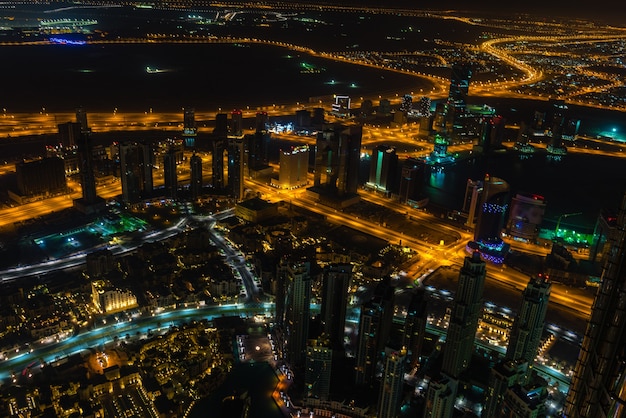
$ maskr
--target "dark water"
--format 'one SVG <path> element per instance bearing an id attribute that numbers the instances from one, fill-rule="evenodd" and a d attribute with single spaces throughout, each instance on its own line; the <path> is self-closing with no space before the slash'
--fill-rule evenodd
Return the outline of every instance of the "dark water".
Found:
<path id="1" fill-rule="evenodd" d="M 197 111 L 246 106 L 306 102 L 313 96 L 344 94 L 357 97 L 375 92 L 405 92 L 429 87 L 430 83 L 410 76 L 327 60 L 277 47 L 259 45 L 211 44 L 173 44 L 133 45 L 121 44 L 117 45 L 87 45 L 75 46 L 59 45 L 2 47 L 2 61 L 13 65 L 0 65 L 0 79 L 3 87 L 0 96 L 0 106 L 10 112 L 37 112 L 44 106 L 48 112 L 68 110 L 83 106 L 90 111 L 111 111 L 116 106 L 120 112 L 145 111 L 151 108 L 156 112 L 179 110 L 183 107 L 195 107 Z M 145 72 L 148 66 L 166 71 L 152 74 Z"/>
<path id="2" fill-rule="evenodd" d="M 485 174 L 501 178 L 508 182 L 512 193 L 524 192 L 542 195 L 547 201 L 544 223 L 554 221 L 564 213 L 582 212 L 584 214 L 567 219 L 567 223 L 592 229 L 601 208 L 616 209 L 626 186 L 626 158 L 592 157 L 588 155 L 570 153 L 560 161 L 550 161 L 547 154 L 538 152 L 531 157 L 523 160 L 515 153 L 496 154 L 459 162 L 441 172 L 432 172 L 427 175 L 426 191 L 432 202 L 448 208 L 461 209 L 467 180 L 484 178 Z"/>

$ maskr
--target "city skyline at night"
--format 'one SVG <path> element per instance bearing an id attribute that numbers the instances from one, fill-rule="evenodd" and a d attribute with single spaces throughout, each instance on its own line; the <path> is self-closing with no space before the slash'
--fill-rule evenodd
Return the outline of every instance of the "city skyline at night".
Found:
<path id="1" fill-rule="evenodd" d="M 0 10 L 0 48 L 8 65 L 0 66 L 0 323 L 0 416 L 163 417 L 241 416 L 266 418 L 294 416 L 389 417 L 568 417 L 623 416 L 624 395 L 620 292 L 625 282 L 620 256 L 623 247 L 626 137 L 625 27 L 615 20 L 621 9 L 607 5 L 467 3 L 449 0 L 435 4 L 325 3 L 217 3 L 200 0 L 15 2 Z"/>

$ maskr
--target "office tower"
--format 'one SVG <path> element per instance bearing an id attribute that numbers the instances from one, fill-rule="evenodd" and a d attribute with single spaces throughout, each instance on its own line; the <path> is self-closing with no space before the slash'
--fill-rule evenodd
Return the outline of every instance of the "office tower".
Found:
<path id="1" fill-rule="evenodd" d="M 329 342 L 323 334 L 320 338 L 308 341 L 306 350 L 305 375 L 305 390 L 304 397 L 325 400 L 329 400 L 333 350 L 329 347 Z"/>
<path id="2" fill-rule="evenodd" d="M 370 163 L 370 170 L 369 181 L 367 185 L 377 191 L 380 191 L 386 194 L 390 194 L 394 190 L 395 186 L 394 182 L 397 171 L 398 157 L 394 148 L 384 145 L 377 145 L 372 151 Z"/>
<path id="3" fill-rule="evenodd" d="M 93 167 L 92 146 L 92 142 L 90 138 L 90 129 L 88 125 L 86 112 L 83 108 L 79 108 L 76 112 L 77 123 L 80 123 L 80 134 L 78 144 L 82 193 L 82 200 L 85 205 L 94 205 L 99 199 L 96 193 L 96 187 Z"/>
<path id="4" fill-rule="evenodd" d="M 212 184 L 215 189 L 222 190 L 226 187 L 227 178 L 225 175 L 225 168 L 228 167 L 228 162 L 225 166 L 224 161 L 228 154 L 228 141 L 225 135 L 223 138 L 219 137 L 213 138 L 212 145 Z"/>
<path id="5" fill-rule="evenodd" d="M 468 214 L 467 219 L 466 225 L 472 227 L 475 225 L 477 217 L 477 213 L 479 209 L 479 204 L 480 200 L 483 190 L 483 184 L 481 180 L 476 180 L 468 179 L 467 181 L 463 207 L 462 210 L 463 212 Z"/>
<path id="6" fill-rule="evenodd" d="M 509 235 L 522 240 L 533 243 L 537 241 L 541 224 L 542 224 L 546 206 L 545 200 L 542 196 L 534 194 L 518 193 L 515 197 L 511 199 L 511 204 L 509 216 L 506 229 Z"/>
<path id="7" fill-rule="evenodd" d="M 553 117 L 552 119 L 551 132 L 551 137 L 550 145 L 554 148 L 559 148 L 563 147 L 562 138 L 565 126 L 565 116 L 567 112 L 568 107 L 563 100 L 551 100 Z"/>
<path id="8" fill-rule="evenodd" d="M 492 242 L 501 241 L 501 234 L 504 222 L 504 216 L 508 207 L 508 201 L 509 185 L 504 180 L 491 176 L 487 174 L 483 182 L 483 190 L 481 194 L 480 205 L 478 212 L 478 218 L 474 236 L 475 241 Z"/>
<path id="9" fill-rule="evenodd" d="M 70 148 L 75 146 L 79 143 L 80 139 L 81 131 L 81 124 L 78 122 L 73 122 L 69 122 L 63 123 L 57 125 L 58 128 L 59 142 L 64 148 Z"/>
<path id="10" fill-rule="evenodd" d="M 255 132 L 260 133 L 258 132 L 263 132 L 263 133 L 267 131 L 269 127 L 269 117 L 267 113 L 267 112 L 262 111 L 256 113 L 255 122 Z"/>
<path id="11" fill-rule="evenodd" d="M 402 97 L 399 109 L 405 116 L 410 112 L 412 111 L 413 107 L 413 98 L 410 94 L 406 94 Z"/>
<path id="12" fill-rule="evenodd" d="M 470 67 L 466 65 L 453 65 L 451 73 L 449 90 L 448 103 L 452 108 L 455 113 L 462 112 L 464 111 L 467 103 L 469 88 L 472 72 Z"/>
<path id="13" fill-rule="evenodd" d="M 245 151 L 243 138 L 228 138 L 228 190 L 231 196 L 235 198 L 238 201 L 244 199 L 244 175 L 246 167 L 244 159 L 245 155 Z"/>
<path id="14" fill-rule="evenodd" d="M 325 268 L 323 273 L 321 317 L 323 333 L 329 338 L 330 346 L 333 350 L 343 350 L 347 301 L 348 297 L 348 290 L 352 277 L 352 264 L 331 264 Z"/>
<path id="15" fill-rule="evenodd" d="M 153 190 L 153 180 L 152 176 L 153 162 L 153 153 L 150 145 L 146 144 L 131 142 L 119 144 L 120 170 L 120 174 L 122 186 L 122 200 L 126 203 L 137 203 L 140 199 L 150 195 Z"/>
<path id="16" fill-rule="evenodd" d="M 196 142 L 197 132 L 197 127 L 195 119 L 195 112 L 193 108 L 184 109 L 183 124 L 183 131 L 182 136 L 186 147 L 194 147 Z"/>
<path id="17" fill-rule="evenodd" d="M 311 121 L 312 125 L 316 127 L 320 127 L 320 128 L 324 125 L 325 121 L 325 112 L 324 108 L 318 107 L 313 109 L 313 115 Z"/>
<path id="18" fill-rule="evenodd" d="M 194 153 L 190 159 L 190 164 L 191 178 L 190 187 L 191 195 L 193 199 L 197 199 L 201 195 L 202 191 L 203 181 L 202 162 L 202 158 Z"/>
<path id="19" fill-rule="evenodd" d="M 228 119 L 228 115 L 224 113 L 217 113 L 215 121 L 215 127 L 213 131 L 213 136 L 220 138 L 225 138 L 229 133 Z"/>
<path id="20" fill-rule="evenodd" d="M 403 329 L 403 337 L 402 346 L 407 348 L 410 355 L 409 359 L 411 368 L 416 367 L 419 363 L 426 330 L 427 316 L 427 300 L 425 294 L 425 290 L 422 286 L 411 292 L 411 298 L 407 310 L 407 314 Z"/>
<path id="21" fill-rule="evenodd" d="M 362 305 L 359 320 L 358 339 L 356 357 L 356 385 L 369 385 L 373 382 L 377 364 L 379 360 L 381 360 L 384 348 L 389 338 L 393 315 L 393 296 L 394 290 L 391 286 L 389 277 L 387 275 L 376 287 L 373 298 Z"/>
<path id="22" fill-rule="evenodd" d="M 301 109 L 296 111 L 295 116 L 295 130 L 299 130 L 311 127 L 311 115 L 309 110 L 303 109 Z"/>
<path id="23" fill-rule="evenodd" d="M 165 193 L 166 197 L 173 199 L 177 198 L 178 181 L 177 176 L 177 168 L 175 150 L 171 147 L 163 156 L 164 182 L 165 189 Z"/>
<path id="24" fill-rule="evenodd" d="M 58 157 L 47 157 L 30 161 L 22 161 L 15 164 L 16 177 L 17 183 L 17 191 L 20 198 L 47 195 L 53 195 L 67 192 L 67 184 L 65 174 L 65 164 L 63 159 Z"/>
<path id="25" fill-rule="evenodd" d="M 234 136 L 241 136 L 243 132 L 243 115 L 241 110 L 236 109 L 231 112 L 231 117 L 230 130 L 229 135 Z"/>
<path id="26" fill-rule="evenodd" d="M 431 115 L 431 100 L 430 98 L 426 96 L 422 96 L 420 99 L 418 107 L 418 112 L 420 116 L 426 117 L 430 117 Z"/>
<path id="27" fill-rule="evenodd" d="M 616 225 L 609 238 L 611 249 L 601 275 L 601 283 L 592 306 L 590 319 L 586 330 L 566 401 L 565 414 L 568 418 L 623 417 L 626 411 L 626 356 L 624 348 L 626 344 L 626 304 L 626 267 L 624 260 L 626 253 L 626 193 L 620 205 Z"/>
<path id="28" fill-rule="evenodd" d="M 288 283 L 287 290 L 287 299 L 285 317 L 285 328 L 287 336 L 287 359 L 291 364 L 296 366 L 304 364 L 309 327 L 310 313 L 311 284 L 310 269 L 310 261 L 282 259 L 280 268 L 284 269 L 285 276 Z"/>
<path id="29" fill-rule="evenodd" d="M 444 376 L 438 376 L 430 380 L 426 395 L 426 400 L 423 418 L 446 418 L 451 417 L 454 410 L 454 404 L 457 388 L 457 382 Z"/>
<path id="30" fill-rule="evenodd" d="M 254 177 L 254 173 L 268 168 L 269 159 L 268 155 L 269 153 L 270 133 L 266 131 L 258 131 L 253 134 L 246 134 L 244 137 L 245 147 L 247 151 L 247 164 L 250 177 Z"/>
<path id="31" fill-rule="evenodd" d="M 482 118 L 482 131 L 480 134 L 479 143 L 482 147 L 483 151 L 487 151 L 501 149 L 504 138 L 505 126 L 505 120 L 502 116 L 496 115 L 494 116 Z"/>
<path id="32" fill-rule="evenodd" d="M 482 296 L 486 272 L 485 263 L 478 252 L 474 252 L 471 256 L 465 257 L 463 266 L 460 271 L 457 291 L 452 306 L 444 351 L 442 373 L 457 380 L 461 373 L 468 367 L 474 348 L 474 341 L 482 305 Z"/>
<path id="33" fill-rule="evenodd" d="M 515 320 L 511 331 L 509 335 L 509 341 L 505 357 L 506 359 L 514 361 L 525 361 L 531 368 L 537 354 L 544 326 L 544 322 L 548 306 L 551 288 L 551 282 L 541 274 L 536 277 L 532 277 L 526 287 L 522 294 L 522 303 Z M 528 383 L 524 380 L 523 384 Z"/>
<path id="34" fill-rule="evenodd" d="M 393 350 L 388 347 L 385 349 L 384 368 L 378 399 L 378 409 L 377 418 L 396 418 L 399 412 L 400 404 L 403 397 L 403 388 L 405 367 L 406 355 L 406 350 Z"/>
<path id="35" fill-rule="evenodd" d="M 278 187 L 285 189 L 289 189 L 306 186 L 308 181 L 309 151 L 309 145 L 302 145 L 304 146 L 293 147 L 288 150 L 281 150 L 279 157 L 279 170 Z"/>
<path id="36" fill-rule="evenodd" d="M 425 166 L 423 162 L 417 159 L 409 157 L 402 164 L 399 189 L 399 202 L 408 203 L 419 200 L 422 194 Z"/>
<path id="37" fill-rule="evenodd" d="M 362 127 L 358 125 L 345 126 L 338 124 L 325 125 L 322 131 L 318 133 L 316 145 L 315 162 L 314 187 L 318 189 L 323 189 L 325 192 L 339 196 L 356 194 L 358 186 L 358 176 L 362 131 Z"/>

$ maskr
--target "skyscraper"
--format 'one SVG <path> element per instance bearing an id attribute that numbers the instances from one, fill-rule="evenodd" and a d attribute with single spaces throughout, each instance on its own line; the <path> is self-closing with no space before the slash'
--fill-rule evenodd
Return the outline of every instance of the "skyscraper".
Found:
<path id="1" fill-rule="evenodd" d="M 182 137 L 183 137 L 185 146 L 188 147 L 194 147 L 196 142 L 197 132 L 197 128 L 195 118 L 195 112 L 193 108 L 184 108 L 183 130 Z"/>
<path id="2" fill-rule="evenodd" d="M 406 349 L 396 350 L 388 348 L 385 350 L 384 369 L 378 399 L 378 409 L 377 418 L 393 418 L 397 417 L 403 394 L 403 389 L 406 355 Z"/>
<path id="3" fill-rule="evenodd" d="M 80 170 L 82 193 L 82 200 L 85 205 L 92 205 L 96 203 L 98 199 L 96 192 L 95 175 L 94 177 L 92 150 L 92 142 L 90 138 L 90 129 L 87 120 L 87 113 L 83 108 L 79 108 L 76 112 L 77 121 L 80 125 L 80 134 L 78 144 L 78 148 L 80 164 Z"/>
<path id="4" fill-rule="evenodd" d="M 243 132 L 243 115 L 241 110 L 236 109 L 231 112 L 231 119 L 230 130 L 229 135 L 234 136 L 241 136 Z"/>
<path id="5" fill-rule="evenodd" d="M 202 169 L 202 158 L 198 155 L 194 153 L 190 159 L 190 166 L 191 176 L 190 189 L 192 198 L 195 199 L 201 195 L 202 191 L 203 174 Z"/>
<path id="6" fill-rule="evenodd" d="M 256 113 L 255 122 L 255 132 L 259 132 L 263 133 L 267 132 L 269 123 L 269 117 L 267 113 L 268 112 L 261 111 L 263 112 L 258 112 Z"/>
<path id="7" fill-rule="evenodd" d="M 343 346 L 345 331 L 345 323 L 348 294 L 348 289 L 352 276 L 352 264 L 331 264 L 325 268 L 323 275 L 321 316 L 323 331 L 329 339 L 332 350 L 342 350 Z"/>
<path id="8" fill-rule="evenodd" d="M 511 199 L 511 204 L 509 218 L 507 224 L 507 231 L 511 236 L 528 241 L 532 243 L 536 242 L 539 234 L 540 227 L 543 221 L 543 216 L 545 211 L 546 205 L 545 199 L 541 195 L 533 194 L 518 193 L 515 197 Z"/>
<path id="9" fill-rule="evenodd" d="M 285 327 L 287 338 L 287 358 L 292 365 L 304 365 L 309 327 L 310 313 L 311 284 L 310 267 L 310 261 L 282 259 L 281 266 L 285 273 L 285 277 L 288 283 L 287 290 L 287 297 L 285 321 Z"/>
<path id="10" fill-rule="evenodd" d="M 323 400 L 329 400 L 332 363 L 332 350 L 329 345 L 329 341 L 323 336 L 317 339 L 308 341 L 306 351 L 305 389 L 304 398 L 313 398 Z"/>
<path id="11" fill-rule="evenodd" d="M 464 111 L 466 106 L 472 72 L 470 67 L 466 65 L 453 65 L 451 73 L 449 90 L 448 103 L 452 108 L 455 114 L 456 113 Z"/>
<path id="12" fill-rule="evenodd" d="M 309 151 L 309 145 L 303 145 L 301 146 L 293 147 L 288 150 L 281 150 L 279 157 L 279 173 L 278 182 L 276 186 L 281 188 L 288 189 L 299 187 L 306 186 L 308 181 Z"/>
<path id="13" fill-rule="evenodd" d="M 407 310 L 407 315 L 405 320 L 402 346 L 407 348 L 410 354 L 410 367 L 418 366 L 423 344 L 426 328 L 427 318 L 425 290 L 422 286 L 412 291 L 411 298 Z"/>
<path id="14" fill-rule="evenodd" d="M 324 125 L 323 130 L 318 134 L 316 143 L 314 185 L 308 189 L 319 201 L 323 196 L 333 199 L 357 199 L 358 177 L 362 131 L 362 127 L 358 125 L 345 126 L 338 124 Z"/>
<path id="15" fill-rule="evenodd" d="M 474 349 L 474 342 L 477 329 L 479 316 L 482 308 L 482 298 L 486 271 L 485 262 L 481 260 L 479 252 L 474 252 L 471 256 L 465 257 L 463 266 L 460 271 L 457 291 L 452 306 L 444 351 L 442 373 L 450 377 L 457 379 L 468 366 Z"/>
<path id="16" fill-rule="evenodd" d="M 502 263 L 509 247 L 501 238 L 502 230 L 504 226 L 506 212 L 508 207 L 509 189 L 509 185 L 504 180 L 491 176 L 487 174 L 484 181 L 478 211 L 477 221 L 474 230 L 474 241 L 469 244 L 472 249 L 480 251 L 482 257 L 495 263 Z"/>
<path id="17" fill-rule="evenodd" d="M 81 124 L 78 122 L 71 122 L 61 123 L 57 125 L 59 137 L 59 141 L 64 148 L 70 148 L 76 146 L 80 142 L 81 128 Z"/>
<path id="18" fill-rule="evenodd" d="M 370 170 L 369 181 L 367 185 L 375 190 L 388 194 L 392 192 L 395 185 L 393 180 L 396 180 L 398 159 L 395 149 L 392 147 L 384 145 L 377 145 L 372 151 L 370 163 Z"/>
<path id="19" fill-rule="evenodd" d="M 360 314 L 356 358 L 356 385 L 368 385 L 373 382 L 377 363 L 382 359 L 383 350 L 389 339 L 390 332 L 393 316 L 393 299 L 394 289 L 391 287 L 388 275 L 377 286 L 373 298 L 362 305 Z"/>
<path id="20" fill-rule="evenodd" d="M 540 275 L 531 279 L 522 294 L 522 303 L 510 333 L 508 345 L 505 358 L 514 361 L 522 360 L 528 363 L 529 367 L 533 365 L 539 346 L 542 333 L 550 295 L 551 285 L 547 277 Z"/>
<path id="21" fill-rule="evenodd" d="M 163 155 L 164 183 L 165 189 L 165 193 L 166 197 L 173 199 L 177 198 L 178 183 L 177 172 L 177 168 L 175 150 L 171 148 Z"/>
<path id="22" fill-rule="evenodd" d="M 591 315 L 585 334 L 566 401 L 565 414 L 568 418 L 623 417 L 626 413 L 626 339 L 626 266 L 624 262 L 626 255 L 626 193 L 620 205 L 616 226 L 611 232 L 610 241 L 611 249 L 601 275 L 601 283 L 592 306 Z"/>
<path id="23" fill-rule="evenodd" d="M 408 203 L 412 201 L 417 201 L 421 197 L 425 167 L 424 163 L 418 159 L 408 157 L 402 164 L 399 188 L 399 202 Z"/>
<path id="24" fill-rule="evenodd" d="M 232 137 L 228 139 L 228 190 L 231 196 L 233 196 L 237 201 L 244 199 L 244 175 L 246 166 L 245 163 L 245 150 L 243 138 L 236 138 Z"/>
<path id="25" fill-rule="evenodd" d="M 120 168 L 120 173 L 122 188 L 122 198 L 125 203 L 137 203 L 140 199 L 145 197 L 152 193 L 153 189 L 153 180 L 152 176 L 153 162 L 153 155 L 151 145 L 132 142 L 127 142 L 119 144 Z"/>

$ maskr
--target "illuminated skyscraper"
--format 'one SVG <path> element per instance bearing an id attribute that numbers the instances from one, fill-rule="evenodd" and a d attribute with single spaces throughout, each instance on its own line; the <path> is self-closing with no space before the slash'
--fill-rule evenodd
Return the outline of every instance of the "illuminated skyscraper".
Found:
<path id="1" fill-rule="evenodd" d="M 615 228 L 611 230 L 610 239 L 611 249 L 601 275 L 601 283 L 592 306 L 591 315 L 585 334 L 566 401 L 565 415 L 569 418 L 626 417 L 626 331 L 626 251 L 626 193 L 620 206 Z"/>
<path id="2" fill-rule="evenodd" d="M 197 128 L 195 118 L 195 113 L 194 108 L 184 109 L 183 131 L 182 136 L 186 147 L 194 147 L 196 142 L 197 132 Z"/>
<path id="3" fill-rule="evenodd" d="M 233 196 L 237 201 L 244 199 L 244 175 L 246 167 L 245 160 L 245 151 L 243 138 L 228 138 L 228 190 L 231 196 Z"/>
<path id="4" fill-rule="evenodd" d="M 400 110 L 405 116 L 410 112 L 412 111 L 413 107 L 413 97 L 409 94 L 405 94 L 402 98 L 402 100 L 400 104 Z"/>
<path id="5" fill-rule="evenodd" d="M 267 113 L 268 112 L 261 111 L 263 112 L 258 112 L 256 113 L 255 122 L 255 132 L 259 133 L 259 132 L 263 133 L 267 132 L 269 123 L 269 117 Z"/>
<path id="6" fill-rule="evenodd" d="M 304 365 L 309 327 L 311 290 L 310 263 L 307 261 L 282 259 L 280 268 L 284 270 L 287 283 L 287 299 L 285 317 L 285 328 L 287 336 L 287 358 L 291 364 L 298 365 Z"/>
<path id="7" fill-rule="evenodd" d="M 170 148 L 163 156 L 164 183 L 165 189 L 165 193 L 166 197 L 173 199 L 177 198 L 178 183 L 177 174 L 177 168 L 175 150 Z"/>
<path id="8" fill-rule="evenodd" d="M 280 188 L 289 189 L 306 186 L 308 181 L 309 151 L 308 145 L 304 145 L 302 146 L 294 147 L 288 150 L 281 150 L 279 157 L 279 172 L 278 183 L 274 185 Z"/>
<path id="9" fill-rule="evenodd" d="M 411 298 L 407 310 L 403 332 L 403 337 L 402 346 L 407 348 L 410 354 L 410 367 L 418 366 L 420 358 L 426 330 L 427 316 L 427 304 L 425 294 L 425 290 L 422 286 L 412 291 Z"/>
<path id="10" fill-rule="evenodd" d="M 191 176 L 190 189 L 192 198 L 195 199 L 201 195 L 202 191 L 203 180 L 202 163 L 202 158 L 194 153 L 190 159 L 190 166 Z"/>
<path id="11" fill-rule="evenodd" d="M 352 277 L 352 264 L 331 264 L 325 268 L 323 275 L 322 291 L 323 295 L 321 310 L 321 316 L 323 332 L 329 339 L 332 350 L 342 350 L 344 341 L 345 329 L 346 310 L 348 297 L 348 290 Z"/>
<path id="12" fill-rule="evenodd" d="M 378 412 L 376 416 L 379 418 L 394 418 L 398 416 L 401 401 L 403 397 L 403 390 L 406 355 L 406 350 L 393 350 L 387 347 L 385 353 L 383 374 L 378 399 Z"/>
<path id="13" fill-rule="evenodd" d="M 309 340 L 307 346 L 306 351 L 305 388 L 304 397 L 325 400 L 329 399 L 333 351 L 330 347 L 328 342 L 323 336 L 315 340 Z"/>
<path id="14" fill-rule="evenodd" d="M 457 382 L 444 376 L 438 376 L 430 380 L 426 395 L 426 401 L 423 418 L 448 418 L 452 416 L 454 409 L 454 402 L 457 389 Z"/>
<path id="15" fill-rule="evenodd" d="M 420 99 L 418 108 L 418 112 L 420 116 L 426 117 L 430 117 L 431 115 L 431 100 L 430 98 L 426 96 L 422 96 Z"/>
<path id="16" fill-rule="evenodd" d="M 527 286 L 522 294 L 522 303 L 509 336 L 509 341 L 505 357 L 507 359 L 516 362 L 521 360 L 527 363 L 531 368 L 539 349 L 540 342 L 544 327 L 544 322 L 548 306 L 551 288 L 551 284 L 547 278 L 541 275 L 531 278 Z M 521 382 L 524 384 L 528 382 Z"/>
<path id="17" fill-rule="evenodd" d="M 390 194 L 394 190 L 397 173 L 398 158 L 394 148 L 384 145 L 380 145 L 373 148 L 370 163 L 370 174 L 367 186 L 386 194 Z"/>
<path id="18" fill-rule="evenodd" d="M 465 257 L 463 266 L 460 271 L 457 291 L 452 305 L 443 358 L 442 373 L 457 380 L 461 373 L 468 367 L 474 348 L 474 341 L 478 325 L 478 321 L 482 307 L 482 299 L 486 270 L 485 262 L 481 260 L 479 252 L 474 252 L 471 256 Z"/>
<path id="19" fill-rule="evenodd" d="M 465 109 L 469 92 L 469 86 L 472 74 L 471 68 L 466 65 L 453 65 L 451 73 L 448 99 L 448 103 L 452 108 L 455 113 L 463 112 Z"/>

